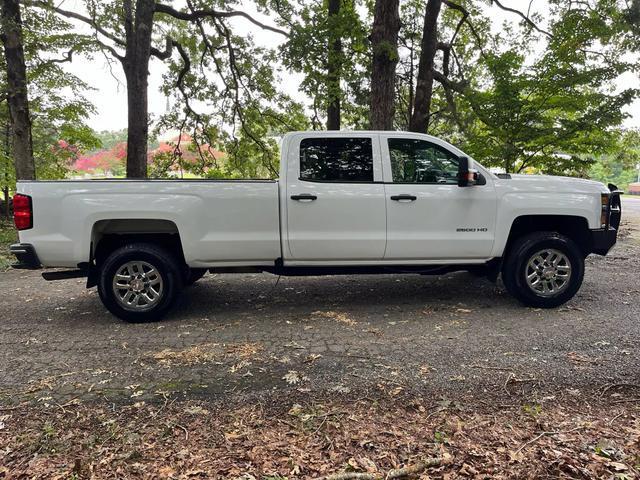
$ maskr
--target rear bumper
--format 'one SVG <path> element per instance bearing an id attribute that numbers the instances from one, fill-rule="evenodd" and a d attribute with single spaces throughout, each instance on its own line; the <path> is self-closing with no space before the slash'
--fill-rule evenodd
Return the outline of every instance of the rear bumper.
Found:
<path id="1" fill-rule="evenodd" d="M 591 230 L 591 252 L 601 255 L 606 255 L 615 244 L 617 240 L 617 229 L 610 227 L 606 229 Z"/>
<path id="2" fill-rule="evenodd" d="M 17 263 L 10 265 L 16 269 L 38 269 L 42 266 L 39 259 L 32 244 L 19 244 L 14 244 L 10 246 L 10 252 L 17 257 Z"/>

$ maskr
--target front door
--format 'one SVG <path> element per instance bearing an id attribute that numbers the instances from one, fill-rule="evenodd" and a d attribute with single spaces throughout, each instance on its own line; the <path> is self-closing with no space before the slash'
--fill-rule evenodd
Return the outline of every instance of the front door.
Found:
<path id="1" fill-rule="evenodd" d="M 444 260 L 485 259 L 489 257 L 493 246 L 495 232 L 496 196 L 492 180 L 487 178 L 485 184 L 466 187 L 457 187 L 458 156 L 442 145 L 426 140 L 400 136 L 386 135 L 381 137 L 381 147 L 384 158 L 387 216 L 387 245 L 384 260 L 396 260 L 400 263 L 418 260 Z"/>
<path id="2" fill-rule="evenodd" d="M 384 255 L 386 236 L 385 190 L 382 181 L 382 165 L 378 141 L 375 134 L 354 134 L 348 137 L 340 134 L 325 133 L 321 135 L 298 136 L 290 143 L 287 174 L 286 208 L 287 242 L 290 254 L 285 257 L 294 261 L 313 261 L 335 263 L 381 260 Z"/>

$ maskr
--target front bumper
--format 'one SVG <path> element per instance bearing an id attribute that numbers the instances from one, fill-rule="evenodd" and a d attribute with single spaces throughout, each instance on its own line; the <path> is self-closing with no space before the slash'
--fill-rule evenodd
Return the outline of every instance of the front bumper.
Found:
<path id="1" fill-rule="evenodd" d="M 14 244 L 10 246 L 10 252 L 16 256 L 18 262 L 10 266 L 16 269 L 38 269 L 41 267 L 41 263 L 32 244 L 27 244 L 21 243 L 19 244 Z"/>
<path id="2" fill-rule="evenodd" d="M 606 255 L 609 251 L 616 243 L 618 231 L 621 220 L 622 211 L 620 198 L 621 192 L 614 184 L 608 184 L 610 192 L 608 203 L 606 206 L 606 222 L 603 229 L 591 230 L 591 252 L 601 255 Z"/>

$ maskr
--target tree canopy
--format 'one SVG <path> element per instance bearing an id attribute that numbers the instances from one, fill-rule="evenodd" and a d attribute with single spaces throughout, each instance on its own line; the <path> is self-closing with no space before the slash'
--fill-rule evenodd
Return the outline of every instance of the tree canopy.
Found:
<path id="1" fill-rule="evenodd" d="M 37 177 L 43 179 L 64 177 L 73 162 L 82 151 L 98 147 L 99 141 L 86 122 L 88 116 L 95 111 L 88 97 L 92 88 L 89 83 L 65 71 L 64 65 L 80 55 L 91 55 L 87 37 L 74 33 L 72 25 L 47 11 L 26 8 L 22 13 L 22 37 L 26 69 L 32 134 L 33 155 Z M 12 122 L 6 99 L 7 85 L 7 69 L 4 55 L 0 57 L 0 91 L 2 95 L 0 105 L 0 128 L 2 139 L 0 151 L 0 181 L 5 191 L 13 187 L 15 183 L 15 170 L 12 159 L 14 153 L 11 140 Z"/>
<path id="2" fill-rule="evenodd" d="M 167 176 L 179 171 L 207 177 L 275 177 L 278 171 L 278 138 L 287 131 L 326 128 L 411 130 L 440 136 L 457 145 L 485 165 L 511 172 L 525 171 L 581 175 L 596 174 L 592 164 L 617 157 L 638 137 L 623 131 L 627 108 L 639 95 L 637 84 L 623 85 L 620 79 L 631 73 L 637 80 L 640 1 L 587 0 L 579 2 L 537 0 L 524 12 L 498 0 L 188 0 L 176 7 L 170 0 L 80 0 L 71 8 L 50 0 L 21 0 L 23 41 L 36 168 L 39 178 L 62 176 L 96 152 L 100 141 L 85 123 L 94 110 L 89 99 L 93 81 L 69 74 L 64 65 L 72 61 L 92 62 L 105 56 L 122 67 L 127 87 L 129 116 L 122 149 L 108 143 L 101 161 L 125 162 L 128 176 Z M 170 106 L 160 118 L 148 114 L 148 64 L 154 59 L 165 63 L 161 92 Z M 7 186 L 14 182 L 10 143 L 4 142 L 2 166 Z M 1 101 L 0 117 L 7 140 L 12 128 L 6 101 Z M 3 56 L 0 91 L 7 91 L 7 65 Z M 268 43 L 255 41 L 257 29 L 271 35 Z M 155 137 L 171 136 L 159 154 Z M 500 25 L 490 16 L 498 11 L 507 21 Z M 296 90 L 285 84 L 299 81 Z"/>

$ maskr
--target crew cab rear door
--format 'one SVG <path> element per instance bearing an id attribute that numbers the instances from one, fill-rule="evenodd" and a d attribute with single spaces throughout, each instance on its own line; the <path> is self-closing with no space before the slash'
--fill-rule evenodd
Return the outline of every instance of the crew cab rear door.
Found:
<path id="1" fill-rule="evenodd" d="M 382 181 L 382 164 L 377 135 L 369 133 L 340 133 L 322 132 L 322 134 L 301 134 L 292 138 L 288 146 L 287 170 L 286 195 L 280 198 L 286 203 L 286 241 L 283 246 L 289 250 L 285 254 L 285 261 L 297 261 L 341 264 L 362 261 L 381 260 L 384 255 L 386 236 L 385 190 Z"/>
<path id="2" fill-rule="evenodd" d="M 386 192 L 387 222 L 387 243 L 385 259 L 406 263 L 424 260 L 436 260 L 449 263 L 488 258 L 491 253 L 495 235 L 496 207 L 496 195 L 492 178 L 485 172 L 483 185 L 459 187 L 457 181 L 458 157 L 461 153 L 446 143 L 432 137 L 389 133 L 380 136 Z"/>

